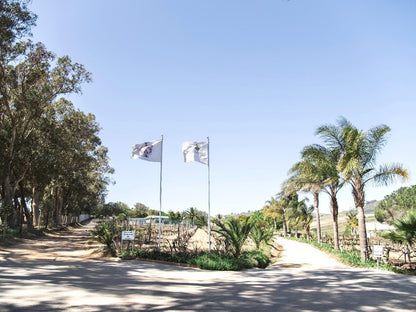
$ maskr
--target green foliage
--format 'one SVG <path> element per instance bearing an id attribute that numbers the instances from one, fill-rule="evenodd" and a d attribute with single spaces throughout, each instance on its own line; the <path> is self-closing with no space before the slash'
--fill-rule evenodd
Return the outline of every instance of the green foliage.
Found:
<path id="1" fill-rule="evenodd" d="M 375 209 L 375 217 L 378 222 L 386 222 L 392 224 L 394 219 L 398 219 L 405 215 L 408 210 L 416 209 L 416 185 L 409 187 L 403 187 L 389 195 L 379 202 Z"/>
<path id="2" fill-rule="evenodd" d="M 155 260 L 162 261 L 195 265 L 200 269 L 211 270 L 217 270 L 221 271 L 228 270 L 233 270 L 235 271 L 253 267 L 266 268 L 270 261 L 268 255 L 263 252 L 264 251 L 259 250 L 243 253 L 241 258 L 236 258 L 231 256 L 215 254 L 215 253 L 176 253 L 170 254 L 172 253 L 161 251 L 140 249 L 142 250 L 124 251 L 120 253 L 120 257 L 127 258 L 135 257 L 135 258 Z"/>
<path id="3" fill-rule="evenodd" d="M 347 212 L 346 219 L 347 217 L 347 222 L 346 229 L 350 231 L 350 233 L 354 233 L 354 234 L 358 233 L 358 224 L 357 211 L 355 210 L 350 210 L 352 211 Z"/>
<path id="4" fill-rule="evenodd" d="M 402 218 L 393 221 L 392 223 L 395 228 L 395 230 L 388 232 L 383 233 L 383 237 L 402 244 L 406 244 L 411 248 L 416 242 L 416 209 L 408 211 Z"/>
<path id="5" fill-rule="evenodd" d="M 116 224 L 115 222 L 100 222 L 96 227 L 91 233 L 92 236 L 98 241 L 106 246 L 107 251 L 111 253 L 114 257 L 116 253 L 115 240 L 116 235 L 121 231 L 117 229 Z"/>
<path id="6" fill-rule="evenodd" d="M 244 259 L 231 257 L 221 256 L 217 254 L 209 253 L 211 254 L 205 254 L 199 257 L 195 261 L 198 267 L 202 269 L 209 270 L 227 271 L 229 270 L 236 271 L 240 270 L 244 268 L 251 268 L 250 264 Z"/>
<path id="7" fill-rule="evenodd" d="M 264 215 L 265 214 L 261 213 L 259 214 L 255 214 L 251 215 L 251 221 L 253 225 L 253 226 L 250 232 L 249 237 L 252 239 L 256 246 L 256 249 L 260 249 L 262 243 L 266 245 L 269 244 L 272 239 L 274 235 L 274 225 L 264 220 Z"/>
<path id="8" fill-rule="evenodd" d="M 110 202 L 105 204 L 104 204 L 101 209 L 97 210 L 96 213 L 97 215 L 108 216 L 117 216 L 121 214 L 125 215 L 126 217 L 129 213 L 129 209 L 128 205 L 122 202 Z"/>
<path id="9" fill-rule="evenodd" d="M 114 219 L 117 221 L 123 221 L 127 220 L 127 215 L 125 213 L 121 213 Z"/>
<path id="10" fill-rule="evenodd" d="M 243 253 L 242 258 L 242 259 L 248 261 L 246 262 L 250 263 L 250 267 L 254 267 L 265 268 L 270 264 L 270 255 L 269 255 L 263 252 L 265 251 L 259 250 L 255 250 Z"/>
<path id="11" fill-rule="evenodd" d="M 247 217 L 242 219 L 243 220 L 234 217 L 230 217 L 224 222 L 220 220 L 215 220 L 216 227 L 212 230 L 217 233 L 227 241 L 233 249 L 233 253 L 236 258 L 238 258 L 241 256 L 242 248 L 254 224 L 250 222 L 250 218 Z"/>
<path id="12" fill-rule="evenodd" d="M 179 223 L 183 220 L 183 216 L 182 213 L 178 212 L 170 211 L 168 213 L 169 218 L 171 221 L 171 222 L 175 223 Z"/>
<path id="13" fill-rule="evenodd" d="M 201 215 L 197 215 L 195 221 L 195 225 L 199 228 L 201 228 L 205 226 L 208 226 L 208 216 L 205 214 L 199 214 Z"/>
<path id="14" fill-rule="evenodd" d="M 129 210 L 128 215 L 129 217 L 134 218 L 144 218 L 148 216 L 149 214 L 149 207 L 141 203 L 136 203 L 133 208 L 134 209 Z"/>
<path id="15" fill-rule="evenodd" d="M 0 215 L 5 225 L 16 226 L 17 216 L 23 209 L 30 228 L 34 220 L 39 221 L 39 207 L 46 227 L 51 221 L 57 223 L 63 211 L 66 215 L 92 212 L 93 208 L 101 204 L 109 176 L 114 171 L 108 164 L 107 149 L 102 146 L 98 134 L 100 128 L 93 115 L 84 113 L 76 109 L 64 96 L 81 92 L 81 85 L 91 81 L 91 75 L 81 64 L 74 62 L 67 56 L 57 57 L 42 44 L 29 41 L 17 41 L 30 34 L 31 27 L 35 24 L 36 16 L 26 8 L 28 1 L 14 1 L 0 0 L 0 69 L 0 117 L 0 184 L 2 185 Z M 31 212 L 27 207 L 26 201 L 31 201 L 35 209 Z"/>

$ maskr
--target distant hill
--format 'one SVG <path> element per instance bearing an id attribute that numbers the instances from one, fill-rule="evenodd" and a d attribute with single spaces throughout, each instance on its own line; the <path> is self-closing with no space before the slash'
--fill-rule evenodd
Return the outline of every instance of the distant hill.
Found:
<path id="1" fill-rule="evenodd" d="M 320 214 L 320 219 L 322 232 L 333 233 L 333 229 L 332 214 Z M 366 222 L 374 222 L 375 220 L 374 214 L 375 208 L 380 201 L 375 200 L 367 202 L 364 208 L 366 218 Z M 338 218 L 339 232 L 342 233 L 345 229 L 347 223 L 346 219 L 347 220 L 346 216 L 349 211 L 343 211 L 338 213 Z M 311 225 L 313 229 L 316 225 L 315 221 Z"/>
<path id="2" fill-rule="evenodd" d="M 364 208 L 365 214 L 374 214 L 375 210 L 375 208 L 378 204 L 381 201 L 374 200 L 366 202 L 366 204 Z"/>

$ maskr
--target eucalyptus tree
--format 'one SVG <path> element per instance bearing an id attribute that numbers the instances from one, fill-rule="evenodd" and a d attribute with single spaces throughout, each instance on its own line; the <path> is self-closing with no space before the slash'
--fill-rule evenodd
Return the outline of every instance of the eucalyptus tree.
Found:
<path id="1" fill-rule="evenodd" d="M 83 65 L 74 62 L 67 56 L 58 58 L 41 43 L 34 43 L 30 40 L 20 41 L 23 37 L 30 34 L 31 27 L 35 24 L 36 16 L 26 8 L 27 1 L 0 0 L 0 141 L 2 148 L 0 152 L 0 179 L 1 217 L 5 225 L 16 223 L 16 211 L 13 206 L 17 207 L 19 199 L 29 224 L 38 222 L 39 207 L 44 207 L 47 221 L 50 213 L 56 219 L 64 213 L 78 213 L 82 210 L 91 210 L 91 207 L 102 201 L 106 186 L 110 182 L 108 175 L 113 171 L 108 164 L 107 149 L 102 146 L 98 135 L 99 127 L 93 115 L 83 113 L 74 109 L 72 103 L 60 97 L 70 94 L 81 92 L 81 85 L 92 80 Z M 29 198 L 32 204 L 31 212 L 26 206 L 26 202 Z"/>
<path id="2" fill-rule="evenodd" d="M 358 216 L 361 254 L 361 258 L 364 262 L 368 257 L 368 248 L 364 209 L 365 199 L 365 186 L 370 182 L 388 185 L 397 177 L 408 178 L 408 173 L 401 165 L 383 165 L 376 169 L 376 158 L 386 142 L 386 136 L 391 129 L 385 125 L 380 125 L 372 128 L 367 131 L 359 130 L 344 118 L 340 118 L 337 125 L 324 125 L 318 128 L 317 133 L 325 142 L 329 149 L 338 149 L 341 156 L 338 162 L 337 168 L 343 178 L 352 188 L 352 192 Z"/>

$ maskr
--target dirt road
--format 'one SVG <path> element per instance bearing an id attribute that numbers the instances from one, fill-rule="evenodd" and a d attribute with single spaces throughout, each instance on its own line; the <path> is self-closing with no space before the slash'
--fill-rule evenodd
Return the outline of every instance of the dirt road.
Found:
<path id="1" fill-rule="evenodd" d="M 0 263 L 0 311 L 237 311 L 415 311 L 416 303 L 416 277 L 369 270 L 356 269 L 343 266 L 309 246 L 295 242 L 279 240 L 284 248 L 281 260 L 267 269 L 252 269 L 239 272 L 217 272 L 137 261 L 107 261 L 86 259 L 81 251 L 71 253 L 69 245 L 65 245 L 66 239 L 62 237 L 51 240 L 50 248 L 45 248 L 44 258 L 38 259 L 28 258 L 21 245 L 19 249 L 12 248 L 12 252 L 3 251 Z M 88 232 L 76 231 L 73 243 L 85 247 L 80 238 Z M 58 240 L 64 249 L 65 254 L 55 253 L 54 248 L 59 246 Z"/>
<path id="2" fill-rule="evenodd" d="M 92 240 L 90 233 L 97 223 L 93 220 L 83 226 L 78 228 L 74 228 L 51 233 L 47 233 L 43 236 L 32 239 L 25 239 L 11 247 L 4 248 L 0 248 L 0 260 L 4 260 L 9 259 L 14 261 L 27 260 L 45 260 L 62 261 L 81 260 L 85 261 L 97 259 L 101 257 L 101 253 L 99 252 L 100 244 Z"/>

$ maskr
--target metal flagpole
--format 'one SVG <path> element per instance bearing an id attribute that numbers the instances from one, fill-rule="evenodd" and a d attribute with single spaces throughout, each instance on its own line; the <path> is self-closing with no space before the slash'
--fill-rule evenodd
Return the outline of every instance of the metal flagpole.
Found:
<path id="1" fill-rule="evenodd" d="M 210 159 L 209 146 L 210 144 L 209 137 L 207 137 L 207 141 L 208 145 L 207 144 L 208 160 L 208 252 L 212 251 L 211 250 L 211 227 L 210 208 Z"/>
<path id="2" fill-rule="evenodd" d="M 162 172 L 163 154 L 163 133 L 161 136 L 162 139 L 161 144 L 161 152 L 160 171 L 160 201 L 159 220 L 159 234 L 158 247 L 159 252 L 161 248 L 161 220 L 162 202 Z"/>

